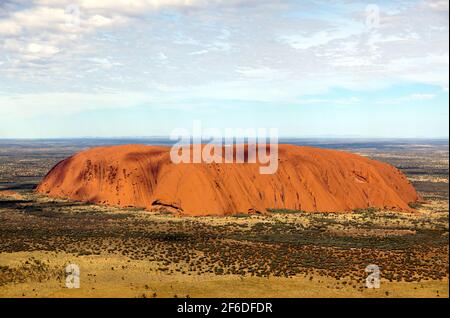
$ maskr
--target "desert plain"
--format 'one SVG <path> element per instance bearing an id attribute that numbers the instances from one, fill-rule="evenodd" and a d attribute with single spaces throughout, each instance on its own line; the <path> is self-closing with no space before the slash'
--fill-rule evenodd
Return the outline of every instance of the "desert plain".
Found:
<path id="1" fill-rule="evenodd" d="M 411 212 L 369 208 L 345 212 L 309 212 L 297 210 L 271 209 L 265 214 L 236 214 L 229 216 L 180 216 L 164 211 L 150 212 L 141 208 L 116 207 L 49 197 L 34 191 L 45 175 L 58 161 L 92 146 L 133 143 L 164 144 L 164 140 L 123 140 L 80 139 L 72 140 L 0 140 L 0 297 L 132 297 L 149 298 L 172 297 L 184 298 L 195 297 L 448 297 L 448 140 L 290 140 L 289 143 L 344 150 L 391 164 L 403 172 L 421 197 L 419 202 L 411 204 Z M 75 263 L 80 269 L 80 288 L 67 288 L 65 267 Z M 366 288 L 367 269 L 371 263 L 380 268 L 380 288 Z"/>

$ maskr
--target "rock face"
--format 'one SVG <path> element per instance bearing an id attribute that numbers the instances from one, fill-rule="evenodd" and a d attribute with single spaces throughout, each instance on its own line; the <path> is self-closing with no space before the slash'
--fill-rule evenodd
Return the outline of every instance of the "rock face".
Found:
<path id="1" fill-rule="evenodd" d="M 350 211 L 354 209 L 373 207 L 409 211 L 408 203 L 419 200 L 414 188 L 399 170 L 387 164 L 349 153 L 339 151 L 289 145 L 279 145 L 278 171 L 274 174 L 259 174 L 259 164 L 245 163 L 222 164 L 216 163 L 185 163 L 175 164 L 170 160 L 169 147 L 135 145 L 93 148 L 79 153 L 62 161 L 52 168 L 37 188 L 37 192 L 51 196 L 96 203 L 123 206 L 143 207 L 153 211 L 167 210 L 185 215 L 226 215 L 236 213 L 264 212 L 268 209 L 287 209 L 307 211 L 332 212 Z"/>

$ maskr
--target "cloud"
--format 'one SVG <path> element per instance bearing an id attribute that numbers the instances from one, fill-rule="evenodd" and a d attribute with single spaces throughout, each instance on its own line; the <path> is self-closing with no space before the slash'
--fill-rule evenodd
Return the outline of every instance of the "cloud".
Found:
<path id="1" fill-rule="evenodd" d="M 91 65 L 102 68 L 102 69 L 109 70 L 117 66 L 123 66 L 123 64 L 118 62 L 114 62 L 109 59 L 110 58 L 104 57 L 106 58 L 88 58 L 87 60 Z"/>
<path id="2" fill-rule="evenodd" d="M 253 0 L 130 0 L 48 0 L 37 0 L 37 4 L 44 6 L 62 6 L 75 5 L 79 7 L 81 11 L 88 13 L 97 12 L 101 12 L 107 15 L 110 14 L 118 14 L 126 16 L 142 15 L 149 12 L 167 9 L 180 9 L 218 7 L 249 6 L 247 5 L 253 6 L 260 5 L 271 1 Z"/>
<path id="3" fill-rule="evenodd" d="M 162 61 L 164 61 L 168 59 L 167 55 L 162 52 L 160 52 L 157 54 L 157 58 Z"/>
<path id="4" fill-rule="evenodd" d="M 8 36 L 15 35 L 19 34 L 21 30 L 21 27 L 17 22 L 13 21 L 0 21 L 0 35 L 4 35 Z"/>
<path id="5" fill-rule="evenodd" d="M 198 51 L 190 52 L 189 55 L 201 55 L 206 54 L 210 51 L 206 50 L 200 50 Z"/>
<path id="6" fill-rule="evenodd" d="M 136 106 L 142 103 L 146 103 L 151 102 L 152 98 L 148 95 L 141 92 L 124 92 L 117 93 L 62 93 L 54 92 L 56 93 L 13 94 L 4 96 L 0 94 L 0 116 L 32 117 L 39 116 L 58 116 L 74 114 L 92 110 L 103 109 L 126 108 Z"/>
<path id="7" fill-rule="evenodd" d="M 344 98 L 333 98 L 335 99 L 327 98 L 302 98 L 298 99 L 298 103 L 301 105 L 317 104 L 334 105 L 356 105 L 361 103 L 361 99 L 355 96 L 350 96 L 352 97 Z"/>
<path id="8" fill-rule="evenodd" d="M 437 96 L 434 94 L 428 94 L 422 93 L 418 93 L 416 94 L 412 94 L 410 97 L 411 99 L 416 100 L 426 100 L 435 98 Z"/>
<path id="9" fill-rule="evenodd" d="M 438 54 L 430 53 L 424 56 L 414 57 L 403 57 L 391 60 L 386 63 L 386 69 L 389 73 L 394 75 L 394 76 L 403 80 L 417 82 L 426 83 L 439 86 L 448 92 L 449 80 L 448 76 L 449 66 L 449 57 L 448 52 L 443 54 Z"/>
<path id="10" fill-rule="evenodd" d="M 136 0 L 132 1 L 126 0 L 82 0 L 78 2 L 81 8 L 88 9 L 92 9 L 111 10 L 123 12 L 130 13 L 142 12 L 148 10 L 155 10 L 167 7 L 190 7 L 205 4 L 207 4 L 207 1 L 199 0 Z"/>
<path id="11" fill-rule="evenodd" d="M 426 0 L 425 3 L 426 6 L 432 9 L 437 11 L 448 12 L 449 10 L 449 1 L 447 0 Z"/>
<path id="12" fill-rule="evenodd" d="M 332 41 L 345 39 L 353 35 L 353 32 L 349 33 L 337 30 L 338 31 L 320 31 L 311 35 L 287 35 L 281 37 L 281 41 L 286 43 L 296 49 L 305 50 L 329 44 Z"/>
<path id="13" fill-rule="evenodd" d="M 272 79 L 270 80 L 285 78 L 287 74 L 287 72 L 263 66 L 259 67 L 247 67 L 243 66 L 237 68 L 236 71 L 243 76 L 247 78 L 260 79 Z"/>
<path id="14" fill-rule="evenodd" d="M 265 103 L 293 103 L 300 101 L 321 104 L 332 103 L 329 98 L 308 99 L 307 95 L 326 94 L 336 88 L 354 91 L 374 91 L 401 83 L 416 83 L 439 86 L 448 92 L 448 15 L 444 14 L 448 7 L 441 1 L 424 1 L 416 3 L 380 3 L 380 25 L 369 30 L 365 23 L 365 3 L 356 3 L 352 5 L 311 3 L 270 0 L 259 1 L 145 0 L 127 1 L 37 0 L 29 3 L 11 7 L 0 17 L 0 86 L 9 93 L 0 100 L 2 109 L 14 108 L 16 101 L 24 113 L 28 107 L 35 114 L 62 110 L 68 99 L 70 112 L 103 109 L 109 103 L 115 107 L 121 103 L 129 105 L 144 101 L 163 107 L 189 107 L 193 105 L 213 105 L 238 101 Z M 355 100 L 336 98 L 335 103 L 359 103 Z M 130 102 L 115 93 L 123 92 Z"/>
<path id="15" fill-rule="evenodd" d="M 409 95 L 393 98 L 383 98 L 376 102 L 377 104 L 382 105 L 401 105 L 405 103 L 423 101 L 427 101 L 435 99 L 438 95 L 431 93 L 414 93 Z"/>
<path id="16" fill-rule="evenodd" d="M 50 44 L 37 43 L 33 42 L 22 42 L 17 40 L 11 39 L 7 39 L 4 43 L 3 47 L 10 52 L 20 54 L 23 59 L 28 60 L 33 60 L 42 58 L 46 58 L 50 57 L 59 52 L 59 50 L 57 47 Z"/>

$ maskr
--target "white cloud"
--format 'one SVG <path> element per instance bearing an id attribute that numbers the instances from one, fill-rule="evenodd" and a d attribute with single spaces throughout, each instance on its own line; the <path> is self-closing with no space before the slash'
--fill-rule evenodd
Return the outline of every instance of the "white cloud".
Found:
<path id="1" fill-rule="evenodd" d="M 59 52 L 58 48 L 52 45 L 44 43 L 40 43 L 30 42 L 29 43 L 23 42 L 13 39 L 6 39 L 3 46 L 5 49 L 11 52 L 20 54 L 23 59 L 31 60 L 36 59 L 50 57 Z"/>
<path id="2" fill-rule="evenodd" d="M 162 52 L 159 52 L 157 56 L 158 59 L 162 61 L 164 61 L 168 59 L 167 55 Z"/>
<path id="3" fill-rule="evenodd" d="M 380 44 L 384 44 L 385 45 L 390 43 L 394 43 L 398 44 L 405 41 L 420 41 L 420 37 L 417 33 L 413 32 L 404 35 L 394 34 L 381 34 L 380 32 L 374 31 L 376 32 L 371 32 L 369 37 L 367 41 L 367 45 L 371 48 L 369 49 L 375 50 L 380 48 Z"/>
<path id="4" fill-rule="evenodd" d="M 82 22 L 87 28 L 97 28 L 110 26 L 124 24 L 127 22 L 127 19 L 124 17 L 116 15 L 111 17 L 107 17 L 97 14 L 94 15 L 89 17 L 86 21 Z"/>
<path id="5" fill-rule="evenodd" d="M 412 94 L 396 98 L 392 98 L 382 99 L 377 102 L 377 104 L 384 105 L 388 104 L 395 105 L 400 105 L 406 102 L 419 101 L 428 101 L 433 99 L 436 98 L 436 94 L 428 93 L 414 93 Z"/>
<path id="6" fill-rule="evenodd" d="M 308 105 L 309 104 L 315 104 L 336 105 L 352 105 L 359 104 L 361 103 L 361 99 L 355 96 L 350 96 L 352 97 L 344 98 L 337 98 L 333 99 L 327 98 L 302 98 L 297 100 L 300 105 L 304 104 Z"/>
<path id="7" fill-rule="evenodd" d="M 21 29 L 21 27 L 17 22 L 13 21 L 7 21 L 9 20 L 5 21 L 0 21 L 0 35 L 7 35 L 5 36 L 12 35 L 16 35 L 20 33 Z"/>
<path id="8" fill-rule="evenodd" d="M 12 51 L 16 53 L 18 59 L 36 59 L 48 58 L 65 49 L 67 45 L 71 45 L 74 40 L 79 40 L 81 35 L 93 32 L 99 28 L 126 24 L 127 18 L 120 15 L 112 15 L 108 17 L 97 14 L 75 10 L 67 10 L 63 2 L 59 3 L 55 2 L 54 7 L 46 6 L 39 6 L 31 7 L 15 11 L 6 16 L 0 23 L 0 34 L 6 37 L 2 48 L 6 51 Z M 72 6 L 74 5 L 72 1 L 66 2 Z"/>
<path id="9" fill-rule="evenodd" d="M 206 50 L 200 50 L 198 51 L 190 52 L 189 55 L 201 55 L 206 54 L 210 51 Z"/>
<path id="10" fill-rule="evenodd" d="M 442 54 L 435 54 L 431 53 L 425 56 L 393 59 L 387 62 L 385 67 L 386 67 L 387 72 L 398 78 L 405 80 L 424 83 L 441 86 L 444 89 L 448 90 L 449 82 L 448 74 L 449 68 L 449 58 L 448 53 Z"/>
<path id="11" fill-rule="evenodd" d="M 280 38 L 281 41 L 290 45 L 296 49 L 305 50 L 326 45 L 330 44 L 330 42 L 338 40 L 343 40 L 355 35 L 361 34 L 365 29 L 360 25 L 356 24 L 352 26 L 338 26 L 334 28 L 329 30 L 325 30 L 317 32 L 310 34 L 294 34 L 282 36 Z"/>
<path id="12" fill-rule="evenodd" d="M 43 112 L 55 110 L 63 97 L 53 91 L 70 91 L 64 97 L 73 101 L 72 111 L 103 107 L 111 101 L 111 105 L 132 104 L 114 95 L 104 95 L 103 90 L 119 92 L 135 91 L 137 95 L 153 96 L 149 100 L 173 107 L 180 107 L 193 100 L 279 102 L 294 102 L 309 94 L 325 94 L 334 88 L 344 88 L 350 90 L 374 90 L 405 82 L 438 85 L 448 91 L 448 15 L 442 14 L 446 5 L 439 1 L 388 8 L 380 5 L 382 17 L 379 28 L 369 30 L 365 25 L 364 7 L 340 6 L 338 19 L 327 14 L 334 8 L 310 5 L 315 15 L 302 16 L 307 10 L 301 2 L 257 1 L 119 0 L 113 1 L 39 0 L 6 15 L 0 20 L 1 81 L 16 91 L 38 91 L 43 93 L 9 100 L 1 99 L 2 107 L 14 107 L 13 100 L 17 101 L 22 109 L 29 107 Z M 80 10 L 79 25 L 68 24 L 67 5 L 78 5 Z M 358 103 L 358 100 L 342 99 L 335 103 Z M 82 92 L 97 94 L 96 90 L 100 91 L 99 100 Z M 319 97 L 315 103 L 327 103 L 332 101 Z M 85 109 L 83 103 L 91 105 Z"/>
<path id="13" fill-rule="evenodd" d="M 434 10 L 441 11 L 445 12 L 446 10 L 448 13 L 449 7 L 449 1 L 447 0 L 426 0 L 425 3 L 428 7 Z"/>
<path id="14" fill-rule="evenodd" d="M 123 92 L 117 93 L 45 93 L 23 94 L 0 95 L 0 116 L 34 117 L 40 115 L 64 115 L 73 114 L 96 109 L 126 108 L 135 106 L 145 102 L 149 102 L 153 99 L 146 94 L 139 92 Z"/>
<path id="15" fill-rule="evenodd" d="M 42 44 L 36 43 L 29 43 L 26 48 L 26 52 L 32 55 L 39 56 L 51 56 L 59 52 L 59 48 L 49 45 Z"/>
<path id="16" fill-rule="evenodd" d="M 113 69 L 111 68 L 118 66 L 123 66 L 123 64 L 118 62 L 115 62 L 111 61 L 111 59 L 107 57 L 103 57 L 105 58 L 88 58 L 87 60 L 91 65 L 107 70 Z M 92 69 L 92 71 L 96 71 L 96 69 Z"/>
<path id="17" fill-rule="evenodd" d="M 236 70 L 237 72 L 245 77 L 249 78 L 260 79 L 278 79 L 285 78 L 287 74 L 287 72 L 285 71 L 274 69 L 267 67 L 264 66 L 260 67 L 238 67 Z"/>
<path id="18" fill-rule="evenodd" d="M 165 9 L 190 8 L 196 8 L 220 6 L 230 6 L 244 4 L 257 4 L 259 1 L 239 0 L 166 0 L 37 0 L 37 4 L 45 6 L 60 6 L 75 5 L 79 6 L 80 10 L 87 12 L 101 12 L 107 14 L 118 14 L 129 15 L 142 14 L 153 11 Z M 265 1 L 261 1 L 262 4 Z"/>
<path id="19" fill-rule="evenodd" d="M 416 94 L 412 94 L 410 97 L 411 99 L 416 100 L 426 100 L 435 98 L 437 96 L 434 94 L 428 94 L 422 93 L 418 93 Z"/>
<path id="20" fill-rule="evenodd" d="M 63 8 L 36 7 L 35 8 L 27 9 L 15 12 L 11 15 L 10 20 L 16 22 L 24 28 L 58 28 L 63 27 L 66 20 L 66 14 Z"/>

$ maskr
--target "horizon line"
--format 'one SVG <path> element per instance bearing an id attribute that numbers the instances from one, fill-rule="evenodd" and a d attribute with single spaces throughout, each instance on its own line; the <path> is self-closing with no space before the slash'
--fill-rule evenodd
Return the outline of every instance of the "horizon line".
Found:
<path id="1" fill-rule="evenodd" d="M 449 136 L 435 136 L 429 137 L 425 136 L 417 137 L 392 137 L 372 136 L 368 137 L 364 136 L 285 136 L 277 138 L 280 140 L 291 139 L 358 139 L 362 140 L 366 139 L 387 140 L 449 140 Z M 155 135 L 153 136 L 78 136 L 56 137 L 0 137 L 0 140 L 52 140 L 57 139 L 57 140 L 80 139 L 165 139 L 170 140 L 170 136 L 164 135 Z M 248 136 L 244 136 L 245 139 Z M 177 140 L 172 140 L 175 142 Z"/>

